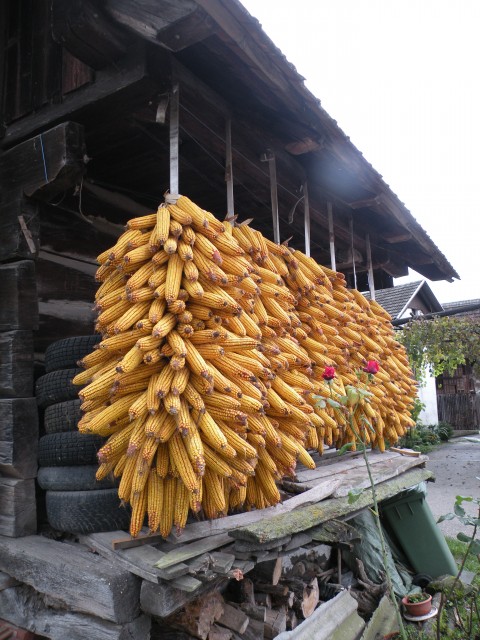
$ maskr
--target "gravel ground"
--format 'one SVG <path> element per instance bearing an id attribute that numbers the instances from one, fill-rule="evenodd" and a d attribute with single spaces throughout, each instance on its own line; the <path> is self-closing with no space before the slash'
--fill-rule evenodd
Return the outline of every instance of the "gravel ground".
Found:
<path id="1" fill-rule="evenodd" d="M 428 454 L 429 460 L 426 465 L 436 476 L 436 483 L 428 483 L 427 501 L 436 519 L 440 516 L 453 511 L 456 496 L 459 495 L 480 498 L 480 435 L 464 438 L 456 438 L 441 446 Z M 439 525 L 444 534 L 453 537 L 460 531 L 470 534 L 471 528 L 462 524 L 456 519 L 445 521 Z M 475 506 L 469 503 L 462 503 L 468 513 L 475 514 Z"/>

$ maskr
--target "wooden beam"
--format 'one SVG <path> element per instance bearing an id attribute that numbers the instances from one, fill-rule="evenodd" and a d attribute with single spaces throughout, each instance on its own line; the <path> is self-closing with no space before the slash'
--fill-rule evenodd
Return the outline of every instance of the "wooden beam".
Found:
<path id="1" fill-rule="evenodd" d="M 179 194 L 179 93 L 180 89 L 178 81 L 173 83 L 170 98 L 169 138 L 170 174 L 170 194 Z"/>
<path id="2" fill-rule="evenodd" d="M 35 398 L 15 398 L 11 399 L 0 399 L 0 473 L 5 476 L 27 479 L 35 478 L 37 470 L 37 447 L 39 434 L 38 415 L 38 410 Z"/>
<path id="3" fill-rule="evenodd" d="M 125 28 L 131 32 L 158 45 L 159 35 L 164 31 L 179 23 L 198 10 L 198 4 L 192 0 L 185 0 L 181 2 L 173 2 L 169 0 L 104 0 L 103 6 L 106 13 Z"/>
<path id="4" fill-rule="evenodd" d="M 311 248 L 310 209 L 309 195 L 308 188 L 308 184 L 306 180 L 303 184 L 304 210 L 304 224 L 305 246 L 305 254 L 309 257 L 311 254 Z"/>
<path id="5" fill-rule="evenodd" d="M 73 122 L 65 122 L 30 139 L 3 153 L 0 157 L 0 183 L 4 192 L 14 193 L 21 192 L 27 196 L 47 200 L 52 199 L 74 185 L 79 181 L 85 170 L 85 147 L 83 126 Z"/>
<path id="6" fill-rule="evenodd" d="M 112 99 L 115 103 L 126 100 L 128 96 L 132 94 L 139 95 L 144 94 L 146 98 L 159 89 L 148 76 L 146 61 L 146 53 L 142 42 L 141 46 L 137 46 L 128 52 L 123 59 L 108 67 L 97 72 L 95 83 L 83 87 L 65 96 L 61 103 L 49 105 L 42 109 L 13 123 L 6 128 L 2 146 L 8 148 L 33 135 L 64 120 L 74 120 L 76 115 L 83 115 L 85 111 L 93 106 L 97 107 L 101 104 L 106 107 Z"/>
<path id="7" fill-rule="evenodd" d="M 374 197 L 347 203 L 351 208 L 355 210 L 359 209 L 376 208 L 381 204 L 381 196 L 376 196 Z"/>
<path id="8" fill-rule="evenodd" d="M 365 489 L 354 505 L 350 505 L 348 496 L 326 500 L 314 505 L 297 509 L 289 513 L 271 517 L 250 526 L 234 530 L 230 534 L 232 538 L 256 542 L 270 542 L 288 534 L 300 532 L 332 519 L 348 515 L 352 516 L 361 510 L 372 505 L 373 501 L 371 489 Z M 432 472 L 422 469 L 410 470 L 398 477 L 391 480 L 387 480 L 376 486 L 377 499 L 380 501 L 393 496 L 402 490 L 415 485 L 422 481 L 431 479 L 433 476 Z"/>
<path id="9" fill-rule="evenodd" d="M 63 46 L 74 56 L 94 69 L 101 69 L 113 62 L 126 52 L 128 44 L 134 39 L 115 24 L 109 17 L 105 15 L 100 5 L 89 0 L 52 0 L 52 35 L 54 40 Z"/>
<path id="10" fill-rule="evenodd" d="M 386 242 L 393 244 L 395 244 L 408 241 L 413 239 L 412 234 L 409 232 L 404 232 L 406 233 L 401 233 L 393 235 L 384 235 L 383 238 Z"/>
<path id="11" fill-rule="evenodd" d="M 370 295 L 372 300 L 375 300 L 375 290 L 373 269 L 372 256 L 370 239 L 370 235 L 367 233 L 365 240 L 366 244 L 367 256 L 367 260 L 368 280 Z"/>
<path id="12" fill-rule="evenodd" d="M 285 145 L 285 150 L 289 153 L 296 156 L 305 154 L 317 150 L 321 149 L 324 145 L 324 140 L 314 140 L 308 137 L 302 140 L 298 141 L 294 141 Z"/>
<path id="13" fill-rule="evenodd" d="M 99 556 L 93 554 L 81 545 L 72 545 L 35 535 L 12 540 L 0 536 L 0 569 L 32 587 L 39 592 L 63 602 L 64 607 L 70 611 L 86 613 L 119 624 L 133 620 L 139 612 L 140 579 Z"/>
<path id="14" fill-rule="evenodd" d="M 334 221 L 333 223 L 333 206 L 332 202 L 327 202 L 328 216 L 329 239 L 330 249 L 330 257 L 331 269 L 335 271 L 336 269 L 335 246 Z"/>

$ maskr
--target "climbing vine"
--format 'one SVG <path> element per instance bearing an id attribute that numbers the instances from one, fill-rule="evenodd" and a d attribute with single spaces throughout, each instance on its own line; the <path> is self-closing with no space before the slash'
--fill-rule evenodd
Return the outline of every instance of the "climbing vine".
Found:
<path id="1" fill-rule="evenodd" d="M 420 318 L 411 321 L 398 332 L 397 337 L 401 343 L 405 346 L 411 366 L 417 379 L 422 382 L 425 370 L 430 371 L 433 375 L 438 376 L 444 372 L 452 374 L 458 366 L 468 362 L 473 368 L 476 375 L 480 375 L 480 318 L 469 316 L 460 318 L 452 317 L 445 317 L 428 320 Z"/>

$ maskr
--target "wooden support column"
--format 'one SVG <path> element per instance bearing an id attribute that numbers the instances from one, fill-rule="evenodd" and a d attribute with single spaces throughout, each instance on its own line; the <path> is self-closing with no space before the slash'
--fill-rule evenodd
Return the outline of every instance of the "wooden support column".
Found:
<path id="1" fill-rule="evenodd" d="M 174 82 L 171 93 L 170 106 L 170 183 L 170 194 L 179 194 L 179 86 L 178 82 Z"/>
<path id="2" fill-rule="evenodd" d="M 0 155 L 0 416 L 0 535 L 14 537 L 26 536 L 36 532 L 35 479 L 37 468 L 38 413 L 33 386 L 34 348 L 33 331 L 38 329 L 38 298 L 36 282 L 36 265 L 34 261 L 38 256 L 40 247 L 39 200 L 49 201 L 79 183 L 83 175 L 85 152 L 82 127 L 76 123 L 66 122 L 25 141 Z"/>
<path id="3" fill-rule="evenodd" d="M 280 245 L 280 231 L 279 224 L 278 201 L 277 181 L 276 170 L 276 165 L 275 154 L 269 148 L 261 157 L 261 162 L 268 162 L 269 168 L 270 181 L 271 203 L 272 210 L 273 230 L 274 242 Z"/>
<path id="4" fill-rule="evenodd" d="M 371 248 L 370 237 L 367 233 L 365 238 L 366 244 L 367 262 L 368 276 L 368 281 L 371 299 L 375 301 L 375 292 L 374 279 Z"/>
<path id="5" fill-rule="evenodd" d="M 229 118 L 226 122 L 226 151 L 225 174 L 225 178 L 227 189 L 227 218 L 230 218 L 234 216 L 234 203 L 233 180 L 232 142 L 231 129 L 231 119 Z"/>
<path id="6" fill-rule="evenodd" d="M 356 265 L 355 260 L 354 236 L 354 223 L 353 216 L 351 216 L 350 221 L 350 225 L 351 247 L 352 265 L 353 269 L 354 287 L 356 290 L 357 288 Z"/>
<path id="7" fill-rule="evenodd" d="M 310 222 L 310 212 L 309 201 L 308 184 L 306 180 L 303 184 L 304 204 L 304 223 L 305 245 L 305 254 L 310 257 L 311 253 L 311 245 Z"/>
<path id="8" fill-rule="evenodd" d="M 329 233 L 330 252 L 331 262 L 331 269 L 336 271 L 335 245 L 334 229 L 333 218 L 333 205 L 330 201 L 327 204 L 328 219 Z"/>

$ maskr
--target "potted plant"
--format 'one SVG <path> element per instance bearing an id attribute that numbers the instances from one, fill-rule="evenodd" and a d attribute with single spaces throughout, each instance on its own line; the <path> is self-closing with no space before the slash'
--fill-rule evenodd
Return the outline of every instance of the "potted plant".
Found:
<path id="1" fill-rule="evenodd" d="M 402 598 L 402 602 L 408 614 L 413 617 L 418 617 L 426 615 L 431 612 L 431 606 L 432 596 L 424 592 L 406 595 Z"/>

